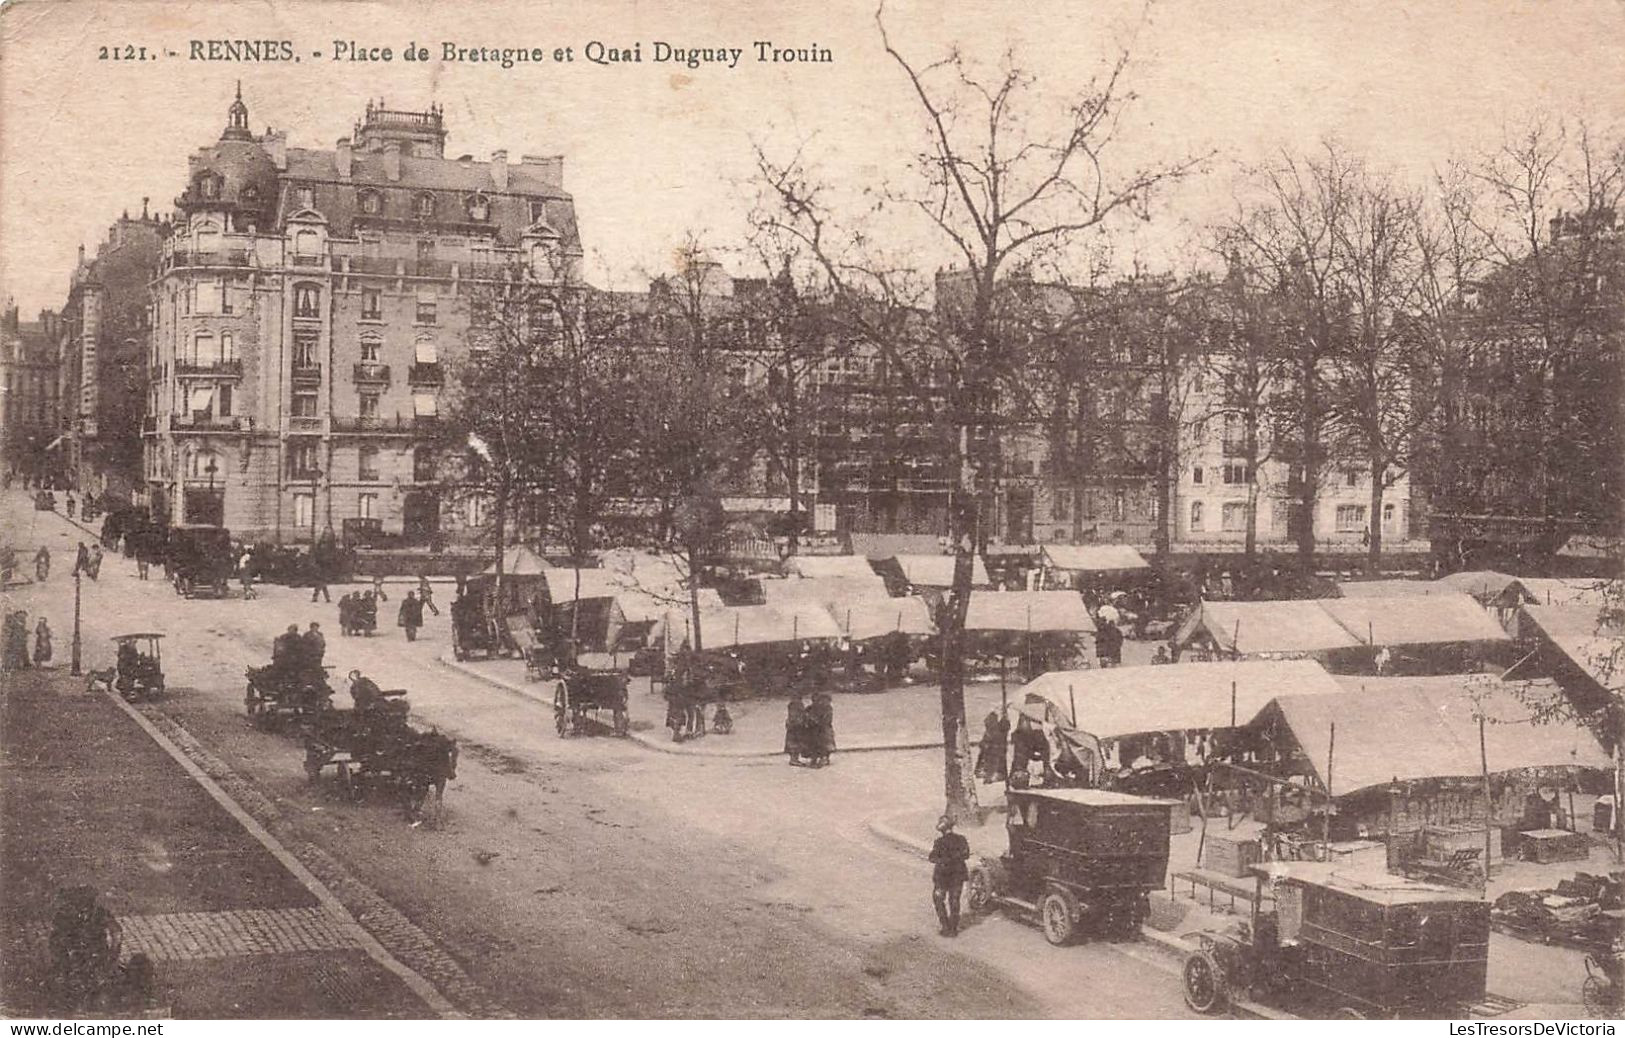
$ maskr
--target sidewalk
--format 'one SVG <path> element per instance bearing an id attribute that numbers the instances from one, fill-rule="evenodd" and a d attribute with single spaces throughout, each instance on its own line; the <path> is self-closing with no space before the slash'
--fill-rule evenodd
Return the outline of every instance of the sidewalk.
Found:
<path id="1" fill-rule="evenodd" d="M 0 868 L 6 878 L 0 898 L 0 997 L 8 1016 L 37 1017 L 54 1014 L 44 999 L 51 917 L 57 891 L 72 885 L 90 885 L 123 926 L 123 955 L 144 952 L 154 961 L 158 1008 L 174 1018 L 420 1018 L 437 1015 L 413 990 L 351 916 L 275 842 L 263 843 L 144 730 L 136 714 L 60 669 L 5 675 L 0 732 Z"/>

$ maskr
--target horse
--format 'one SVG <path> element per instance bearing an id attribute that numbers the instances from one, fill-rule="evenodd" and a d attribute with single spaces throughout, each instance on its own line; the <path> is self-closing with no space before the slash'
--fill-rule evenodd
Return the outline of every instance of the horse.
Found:
<path id="1" fill-rule="evenodd" d="M 405 748 L 401 771 L 401 785 L 407 817 L 419 820 L 431 789 L 434 794 L 434 819 L 437 823 L 443 814 L 444 789 L 448 781 L 455 778 L 459 750 L 455 739 L 434 731 L 417 734 Z"/>

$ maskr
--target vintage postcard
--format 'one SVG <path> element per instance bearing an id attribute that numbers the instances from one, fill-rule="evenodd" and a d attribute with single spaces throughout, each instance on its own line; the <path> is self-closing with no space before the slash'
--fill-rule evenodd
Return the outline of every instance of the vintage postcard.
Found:
<path id="1" fill-rule="evenodd" d="M 19 1020 L 192 1020 L 1158 1019 L 1183 1030 L 1250 1019 L 1592 1020 L 1571 1034 L 1609 1034 L 1625 1003 L 1621 840 L 1625 338 L 1625 6 L 1600 0 L 1343 3 L 1248 0 L 919 0 L 547 2 L 16 0 L 0 5 L 0 787 L 0 1015 Z"/>

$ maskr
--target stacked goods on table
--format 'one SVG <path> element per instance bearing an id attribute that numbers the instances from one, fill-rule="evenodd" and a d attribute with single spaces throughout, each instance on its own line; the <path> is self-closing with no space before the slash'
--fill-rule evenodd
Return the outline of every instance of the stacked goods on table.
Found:
<path id="1" fill-rule="evenodd" d="M 1497 928 L 1524 937 L 1544 942 L 1606 947 L 1620 929 L 1618 913 L 1625 907 L 1625 871 L 1615 871 L 1607 876 L 1580 873 L 1550 889 L 1509 891 L 1496 899 L 1492 911 L 1492 920 Z"/>

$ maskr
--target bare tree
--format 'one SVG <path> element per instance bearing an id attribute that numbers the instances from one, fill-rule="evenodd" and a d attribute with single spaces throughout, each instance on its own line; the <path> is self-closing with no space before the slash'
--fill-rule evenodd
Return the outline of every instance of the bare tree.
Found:
<path id="1" fill-rule="evenodd" d="M 1034 79 L 1009 54 L 991 74 L 980 71 L 957 50 L 929 64 L 907 57 L 898 49 L 877 12 L 881 43 L 905 80 L 922 118 L 926 145 L 916 159 L 912 185 L 891 193 L 888 200 L 923 215 L 965 266 L 963 281 L 953 293 L 940 293 L 928 317 L 946 379 L 946 421 L 954 433 L 944 438 L 952 483 L 948 533 L 956 558 L 953 585 L 943 614 L 941 702 L 947 812 L 958 818 L 973 816 L 976 798 L 964 712 L 964 622 L 970 596 L 975 555 L 988 536 L 986 522 L 997 462 L 994 432 L 1015 396 L 1008 391 L 1022 380 L 1021 343 L 1010 342 L 999 320 L 1000 281 L 1024 262 L 1081 250 L 1117 215 L 1147 217 L 1147 203 L 1157 187 L 1192 170 L 1194 161 L 1118 172 L 1109 169 L 1122 120 L 1134 97 L 1122 84 L 1128 55 L 1119 53 L 1102 74 L 1058 107 L 1050 107 Z M 776 203 L 772 226 L 798 240 L 821 267 L 833 295 L 851 304 L 866 338 L 893 366 L 905 367 L 923 315 L 900 310 L 911 279 L 862 257 L 864 239 L 840 241 L 822 194 L 795 158 L 784 164 L 763 159 L 763 180 Z M 1062 113 L 1051 129 L 1042 125 L 1047 114 Z"/>

